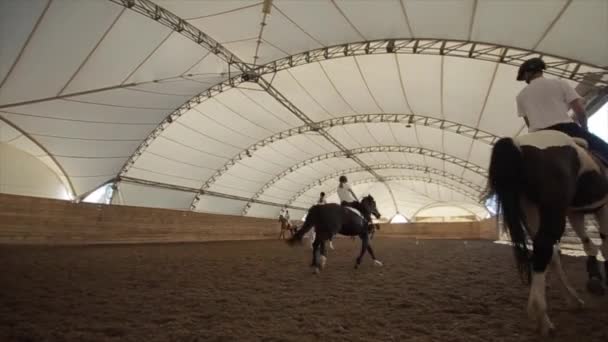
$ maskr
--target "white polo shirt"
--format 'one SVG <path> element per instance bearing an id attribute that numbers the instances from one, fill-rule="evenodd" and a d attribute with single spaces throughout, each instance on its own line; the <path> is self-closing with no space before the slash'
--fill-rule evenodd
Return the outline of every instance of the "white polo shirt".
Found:
<path id="1" fill-rule="evenodd" d="M 559 79 L 548 79 L 543 77 L 539 77 L 531 81 L 516 97 L 518 114 L 521 117 L 527 117 L 529 122 L 529 132 L 533 132 L 542 129 L 561 123 L 569 123 L 573 121 L 568 113 L 570 108 L 570 102 L 581 97 L 566 81 Z"/>
<path id="2" fill-rule="evenodd" d="M 348 202 L 352 202 L 356 201 L 356 200 L 351 192 L 351 188 L 349 184 L 345 183 L 341 186 L 343 187 L 338 186 L 337 193 L 339 198 L 341 202 L 343 201 Z"/>

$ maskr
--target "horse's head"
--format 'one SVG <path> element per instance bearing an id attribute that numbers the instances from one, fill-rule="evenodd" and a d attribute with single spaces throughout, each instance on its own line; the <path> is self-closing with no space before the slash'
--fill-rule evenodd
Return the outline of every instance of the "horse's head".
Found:
<path id="1" fill-rule="evenodd" d="M 381 215 L 378 210 L 377 207 L 376 203 L 374 199 L 371 195 L 367 195 L 369 196 L 364 197 L 361 201 L 362 206 L 370 213 L 374 215 L 377 219 L 380 218 Z"/>

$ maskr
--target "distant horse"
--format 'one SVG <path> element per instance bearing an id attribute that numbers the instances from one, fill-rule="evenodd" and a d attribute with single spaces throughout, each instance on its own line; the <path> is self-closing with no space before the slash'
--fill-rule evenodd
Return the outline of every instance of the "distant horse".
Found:
<path id="1" fill-rule="evenodd" d="M 320 269 L 324 267 L 327 259 L 327 254 L 325 242 L 338 233 L 348 236 L 359 236 L 362 242 L 361 252 L 356 260 L 355 269 L 359 266 L 365 251 L 369 252 L 375 264 L 381 266 L 382 264 L 375 256 L 369 240 L 369 229 L 367 221 L 364 217 L 370 218 L 372 214 L 378 218 L 380 217 L 375 201 L 371 195 L 364 197 L 361 201 L 361 208 L 363 212 L 359 213 L 354 209 L 334 203 L 321 205 L 316 205 L 311 207 L 302 228 L 297 231 L 292 238 L 287 241 L 292 245 L 302 240 L 303 236 L 314 227 L 316 233 L 313 245 L 313 256 L 311 266 L 315 268 L 315 273 L 319 273 Z"/>
<path id="2" fill-rule="evenodd" d="M 279 218 L 279 221 L 281 225 L 280 229 L 281 227 L 279 238 L 280 239 L 284 238 L 286 232 L 289 232 L 292 237 L 297 229 L 298 228 L 291 224 L 291 223 L 288 219 L 281 215 Z"/>
<path id="3" fill-rule="evenodd" d="M 545 287 L 547 266 L 551 263 L 561 279 L 570 301 L 583 305 L 576 292 L 568 283 L 560 263 L 558 251 L 554 247 L 563 235 L 567 216 L 576 232 L 583 241 L 587 253 L 588 289 L 594 294 L 603 294 L 602 275 L 596 258 L 597 249 L 584 233 L 583 213 L 593 212 L 599 223 L 603 255 L 608 257 L 608 244 L 605 240 L 608 233 L 608 210 L 605 205 L 608 201 L 608 182 L 603 165 L 588 152 L 584 143 L 557 131 L 538 131 L 514 139 L 502 137 L 493 148 L 489 169 L 488 196 L 496 195 L 504 221 L 512 241 L 517 266 L 525 282 L 532 282 L 528 303 L 528 315 L 537 321 L 540 332 L 545 335 L 553 331 L 554 327 L 547 314 Z M 527 234 L 532 240 L 533 252 L 528 251 Z M 608 261 L 604 266 L 608 274 Z"/>

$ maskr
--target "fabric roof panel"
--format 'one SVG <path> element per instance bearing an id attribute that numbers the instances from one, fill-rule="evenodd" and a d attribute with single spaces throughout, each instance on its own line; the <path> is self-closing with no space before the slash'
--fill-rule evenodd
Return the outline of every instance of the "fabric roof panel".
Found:
<path id="1" fill-rule="evenodd" d="M 559 56 L 563 56 L 601 66 L 608 67 L 608 39 L 604 39 L 608 31 L 608 2 L 601 0 L 574 0 L 547 34 L 538 46 L 538 50 Z M 571 42 L 566 44 L 563 42 Z"/>
<path id="2" fill-rule="evenodd" d="M 36 31 L 32 35 L 21 56 L 0 91 L 0 103 L 5 104 L 40 98 L 51 97 L 58 95 L 105 32 L 120 13 L 122 8 L 109 2 L 82 2 L 58 1 L 50 4 Z M 40 63 L 40 56 L 44 56 L 44 63 Z M 80 28 L 87 27 L 86 31 Z"/>
<path id="3" fill-rule="evenodd" d="M 0 82 L 2 82 L 15 62 L 27 39 L 33 30 L 36 23 L 42 14 L 48 3 L 48 0 L 33 0 L 29 1 L 0 1 L 0 42 L 2 42 L 2 53 L 0 56 Z"/>
<path id="4" fill-rule="evenodd" d="M 410 114 L 411 110 L 406 100 L 402 83 L 397 67 L 397 55 L 386 54 L 384 55 L 364 55 L 355 57 L 360 66 L 364 78 L 374 98 L 378 103 L 383 113 Z M 375 3 L 375 5 L 382 4 L 380 3 Z"/>
<path id="5" fill-rule="evenodd" d="M 390 38 L 406 38 L 411 37 L 401 6 L 398 1 L 376 1 L 376 2 L 338 0 L 336 3 L 346 16 L 367 40 Z M 374 22 L 369 20 L 370 12 L 382 20 Z"/>
<path id="6" fill-rule="evenodd" d="M 443 69 L 443 111 L 444 117 L 448 120 L 474 127 L 476 127 L 492 80 L 494 71 L 497 67 L 496 63 L 481 61 L 477 61 L 473 62 L 467 59 L 455 57 L 445 57 Z"/>
<path id="7" fill-rule="evenodd" d="M 460 1 L 442 0 L 428 1 L 422 0 L 408 0 L 403 2 L 413 31 L 412 35 L 416 37 L 433 38 L 447 38 L 461 40 L 467 40 L 473 11 L 473 0 L 467 0 Z"/>
<path id="8" fill-rule="evenodd" d="M 302 2 L 296 1 L 276 0 L 273 3 L 276 8 L 293 21 L 307 33 L 326 46 L 334 45 L 346 41 L 359 41 L 363 39 L 349 24 L 339 11 L 331 2 L 327 1 Z"/>
<path id="9" fill-rule="evenodd" d="M 483 42 L 495 42 L 502 45 L 511 46 L 528 49 L 533 49 L 551 23 L 557 16 L 568 0 L 556 0 L 554 1 L 479 1 L 477 5 L 475 19 L 471 37 L 472 40 Z"/>
<path id="10" fill-rule="evenodd" d="M 415 114 L 438 118 L 442 118 L 442 111 L 440 99 L 441 97 L 441 70 L 442 56 L 429 56 L 400 54 L 397 57 L 405 91 L 411 109 Z"/>

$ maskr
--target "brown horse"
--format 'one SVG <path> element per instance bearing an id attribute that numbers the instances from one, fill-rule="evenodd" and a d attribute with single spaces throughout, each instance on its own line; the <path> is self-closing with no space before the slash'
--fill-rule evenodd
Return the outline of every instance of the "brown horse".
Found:
<path id="1" fill-rule="evenodd" d="M 517 266 L 525 282 L 532 281 L 528 303 L 528 312 L 532 319 L 536 319 L 540 332 L 545 335 L 553 331 L 554 327 L 547 314 L 545 290 L 546 271 L 549 263 L 556 269 L 571 300 L 582 304 L 581 300 L 567 281 L 559 260 L 559 254 L 554 247 L 563 235 L 567 215 L 578 234 L 584 233 L 583 213 L 595 213 L 599 223 L 603 255 L 608 258 L 608 244 L 605 240 L 608 233 L 608 210 L 605 205 L 608 201 L 608 179 L 601 164 L 596 161 L 581 143 L 563 133 L 555 131 L 540 131 L 521 136 L 515 139 L 507 138 L 500 139 L 493 148 L 490 163 L 488 185 L 488 196 L 496 195 L 499 205 L 499 209 L 512 240 Z M 602 276 L 591 242 L 583 240 L 588 255 L 587 268 L 589 275 L 588 287 L 591 291 L 599 294 L 603 293 Z M 528 236 L 532 240 L 533 252 L 528 251 Z M 604 266 L 608 273 L 608 260 Z"/>

